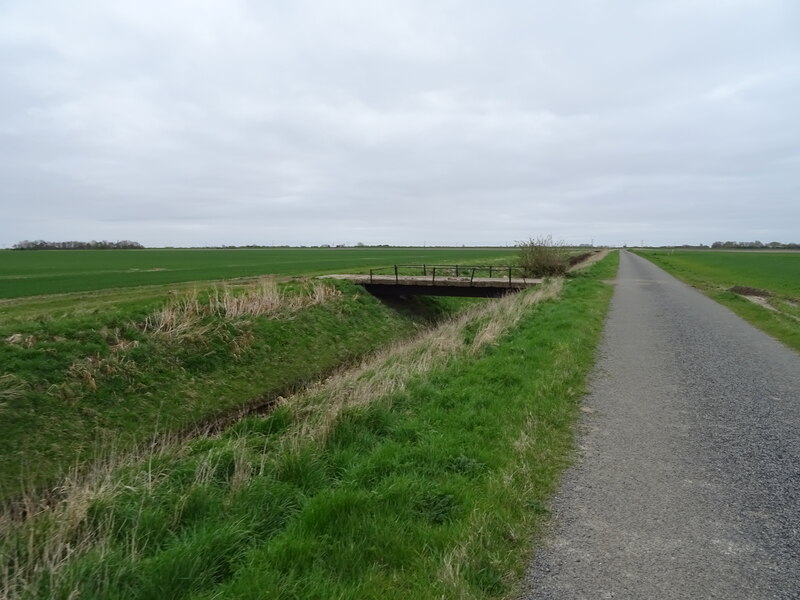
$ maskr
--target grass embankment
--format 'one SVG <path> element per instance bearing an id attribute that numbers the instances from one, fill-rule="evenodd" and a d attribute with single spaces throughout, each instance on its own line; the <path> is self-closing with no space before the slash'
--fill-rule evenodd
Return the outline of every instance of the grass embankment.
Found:
<path id="1" fill-rule="evenodd" d="M 408 343 L 385 350 L 360 366 L 284 400 L 268 417 L 247 417 L 221 434 L 162 447 L 147 460 L 101 470 L 69 487 L 64 501 L 21 524 L 6 516 L 4 583 L 13 598 L 322 598 L 493 598 L 513 596 L 529 556 L 531 538 L 562 468 L 567 464 L 573 425 L 612 289 L 601 281 L 614 276 L 616 253 L 567 282 L 553 281 L 542 290 L 525 292 L 477 307 Z"/>
<path id="2" fill-rule="evenodd" d="M 508 262 L 516 259 L 516 250 L 511 248 L 265 248 L 261 249 L 153 249 L 129 250 L 0 251 L 0 298 L 8 298 L 96 290 L 259 276 L 267 274 L 295 276 L 339 272 L 361 272 L 368 268 L 395 264 Z"/>
<path id="3" fill-rule="evenodd" d="M 674 276 L 699 289 L 757 327 L 795 349 L 800 351 L 800 253 L 768 252 L 664 251 L 645 251 L 637 250 L 636 253 L 663 268 Z M 741 295 L 730 290 L 737 286 L 765 291 L 761 306 Z"/>
<path id="4" fill-rule="evenodd" d="M 450 313 L 469 301 L 449 299 L 415 301 L 405 313 L 389 308 L 359 288 L 346 283 L 298 281 L 277 285 L 269 278 L 253 284 L 233 285 L 202 292 L 180 292 L 165 301 L 166 289 L 157 300 L 127 299 L 86 309 L 80 303 L 41 313 L 5 311 L 0 331 L 0 416 L 4 428 L 0 440 L 0 500 L 25 488 L 46 485 L 71 468 L 109 452 L 124 451 L 159 434 L 184 430 L 211 418 L 317 378 L 338 365 L 351 361 L 391 341 L 407 337 L 429 322 Z"/>

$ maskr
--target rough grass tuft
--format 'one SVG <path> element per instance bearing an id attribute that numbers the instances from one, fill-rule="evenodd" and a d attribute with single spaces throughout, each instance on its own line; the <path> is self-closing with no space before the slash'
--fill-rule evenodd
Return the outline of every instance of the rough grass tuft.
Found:
<path id="1" fill-rule="evenodd" d="M 209 316 L 227 320 L 236 320 L 248 317 L 273 316 L 283 313 L 291 313 L 341 298 L 341 292 L 331 283 L 314 280 L 306 283 L 298 290 L 288 293 L 279 287 L 274 278 L 261 278 L 257 283 L 246 285 L 227 285 L 221 288 L 215 288 L 204 301 L 198 291 L 178 297 L 146 318 L 142 327 L 145 332 L 179 338 L 202 335 L 210 331 L 213 326 L 208 322 Z"/>
<path id="2" fill-rule="evenodd" d="M 0 401 L 7 401 L 16 400 L 23 397 L 27 391 L 29 386 L 26 382 L 13 373 L 7 373 L 0 376 Z"/>

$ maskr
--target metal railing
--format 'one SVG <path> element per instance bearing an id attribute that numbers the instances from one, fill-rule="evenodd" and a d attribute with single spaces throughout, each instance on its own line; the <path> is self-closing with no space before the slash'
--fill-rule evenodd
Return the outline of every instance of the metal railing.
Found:
<path id="1" fill-rule="evenodd" d="M 432 265 L 425 264 L 417 265 L 395 265 L 388 267 L 370 268 L 369 273 L 370 283 L 374 282 L 374 276 L 394 276 L 395 282 L 399 284 L 401 277 L 431 277 L 431 283 L 435 283 L 437 277 L 442 278 L 456 278 L 473 283 L 475 279 L 490 278 L 507 279 L 508 285 L 512 285 L 515 272 L 517 279 L 521 279 L 523 283 L 527 283 L 523 267 L 507 265 Z"/>

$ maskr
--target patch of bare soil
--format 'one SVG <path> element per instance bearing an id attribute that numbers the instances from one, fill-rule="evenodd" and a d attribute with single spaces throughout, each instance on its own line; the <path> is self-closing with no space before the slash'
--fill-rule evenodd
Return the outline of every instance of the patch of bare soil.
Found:
<path id="1" fill-rule="evenodd" d="M 733 286 L 729 291 L 736 293 L 751 302 L 768 310 L 789 318 L 800 322 L 800 318 L 772 304 L 769 300 L 772 296 L 772 292 L 744 286 Z M 791 306 L 797 306 L 796 302 L 786 299 L 780 299 L 785 303 Z"/>
<path id="2" fill-rule="evenodd" d="M 734 293 L 745 296 L 751 296 L 755 297 L 768 298 L 772 296 L 772 293 L 766 290 L 762 290 L 760 289 L 747 286 L 734 286 L 728 289 Z"/>
<path id="3" fill-rule="evenodd" d="M 771 292 L 747 286 L 733 286 L 728 290 L 739 295 L 751 302 L 773 312 L 780 312 L 776 307 L 770 304 L 768 299 L 772 296 Z"/>
<path id="4" fill-rule="evenodd" d="M 744 294 L 740 294 L 746 299 L 766 309 L 770 310 L 774 312 L 781 312 L 776 308 L 770 304 L 767 298 L 763 296 Z"/>

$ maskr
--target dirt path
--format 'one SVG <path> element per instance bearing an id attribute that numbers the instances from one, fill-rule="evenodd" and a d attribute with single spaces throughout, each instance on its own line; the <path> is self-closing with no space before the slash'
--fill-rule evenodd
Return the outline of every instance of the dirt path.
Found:
<path id="1" fill-rule="evenodd" d="M 550 531 L 530 570 L 526 599 L 660 599 L 772 599 L 800 599 L 800 356 L 645 260 L 623 251 L 615 293 L 578 440 L 579 454 L 575 466 L 567 472 L 554 504 Z"/>

